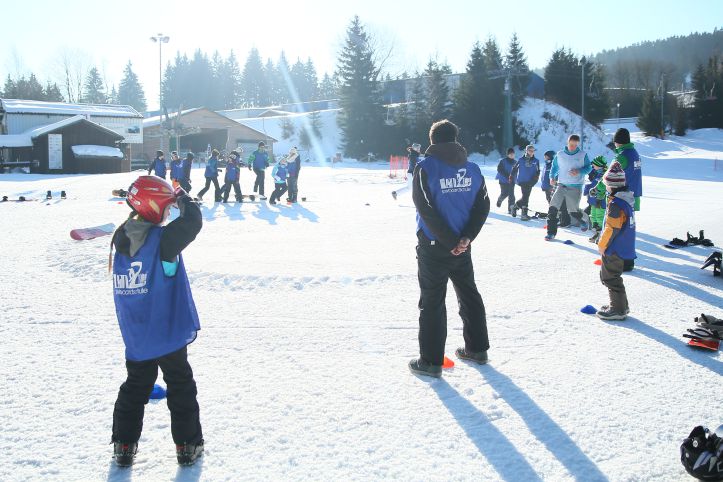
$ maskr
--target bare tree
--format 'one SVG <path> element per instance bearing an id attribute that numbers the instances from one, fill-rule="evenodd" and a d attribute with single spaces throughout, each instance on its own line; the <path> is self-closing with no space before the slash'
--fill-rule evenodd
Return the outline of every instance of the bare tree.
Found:
<path id="1" fill-rule="evenodd" d="M 56 57 L 56 73 L 55 77 L 61 79 L 60 83 L 63 87 L 65 91 L 67 101 L 71 103 L 80 101 L 82 97 L 82 92 L 85 75 L 91 63 L 89 54 L 83 50 L 64 47 L 60 49 L 59 53 Z"/>

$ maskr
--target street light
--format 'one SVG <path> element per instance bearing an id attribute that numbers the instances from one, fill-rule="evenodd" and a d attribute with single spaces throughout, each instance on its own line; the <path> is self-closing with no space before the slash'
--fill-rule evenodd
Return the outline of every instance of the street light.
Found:
<path id="1" fill-rule="evenodd" d="M 162 121 L 163 107 L 162 84 L 162 45 L 169 42 L 170 38 L 169 36 L 164 36 L 161 32 L 155 36 L 150 37 L 150 40 L 155 43 L 158 43 L 159 47 L 159 120 Z M 160 138 L 160 145 L 159 149 L 163 151 L 163 137 L 161 134 Z M 160 128 L 160 122 L 159 125 Z"/>
<path id="2" fill-rule="evenodd" d="M 620 103 L 617 103 L 617 111 L 616 118 L 617 120 L 616 131 L 619 126 L 620 118 Z"/>

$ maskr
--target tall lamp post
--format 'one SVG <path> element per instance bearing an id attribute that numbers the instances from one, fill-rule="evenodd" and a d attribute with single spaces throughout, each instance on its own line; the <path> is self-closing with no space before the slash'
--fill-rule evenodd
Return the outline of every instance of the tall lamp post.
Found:
<path id="1" fill-rule="evenodd" d="M 617 121 L 616 130 L 619 128 L 620 118 L 620 103 L 617 103 L 616 106 L 617 107 L 616 116 Z"/>
<path id="2" fill-rule="evenodd" d="M 164 36 L 161 32 L 155 36 L 150 37 L 150 40 L 155 43 L 158 43 L 159 47 L 159 121 L 160 119 L 159 126 L 161 128 L 160 145 L 159 149 L 163 150 L 162 120 L 163 110 L 162 78 L 162 45 L 169 42 L 170 38 L 169 36 Z"/>

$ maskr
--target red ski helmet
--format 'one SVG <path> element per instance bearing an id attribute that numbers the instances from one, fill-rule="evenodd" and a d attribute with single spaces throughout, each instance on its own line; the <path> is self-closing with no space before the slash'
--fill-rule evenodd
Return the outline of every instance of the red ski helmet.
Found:
<path id="1" fill-rule="evenodd" d="M 176 201 L 173 189 L 166 181 L 159 177 L 150 175 L 145 175 L 140 177 L 132 183 L 128 190 L 126 201 L 131 208 L 140 216 L 147 221 L 156 224 L 160 223 L 163 219 L 163 214 L 166 208 Z"/>

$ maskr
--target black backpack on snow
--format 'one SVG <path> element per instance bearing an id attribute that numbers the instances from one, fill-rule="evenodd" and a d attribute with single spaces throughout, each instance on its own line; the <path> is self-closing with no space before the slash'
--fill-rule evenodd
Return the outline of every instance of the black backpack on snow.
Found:
<path id="1" fill-rule="evenodd" d="M 723 481 L 723 438 L 701 426 L 697 426 L 683 442 L 680 448 L 681 452 L 681 462 L 688 473 L 692 476 L 700 480 L 707 481 Z M 719 430 L 723 429 L 722 425 Z"/>

